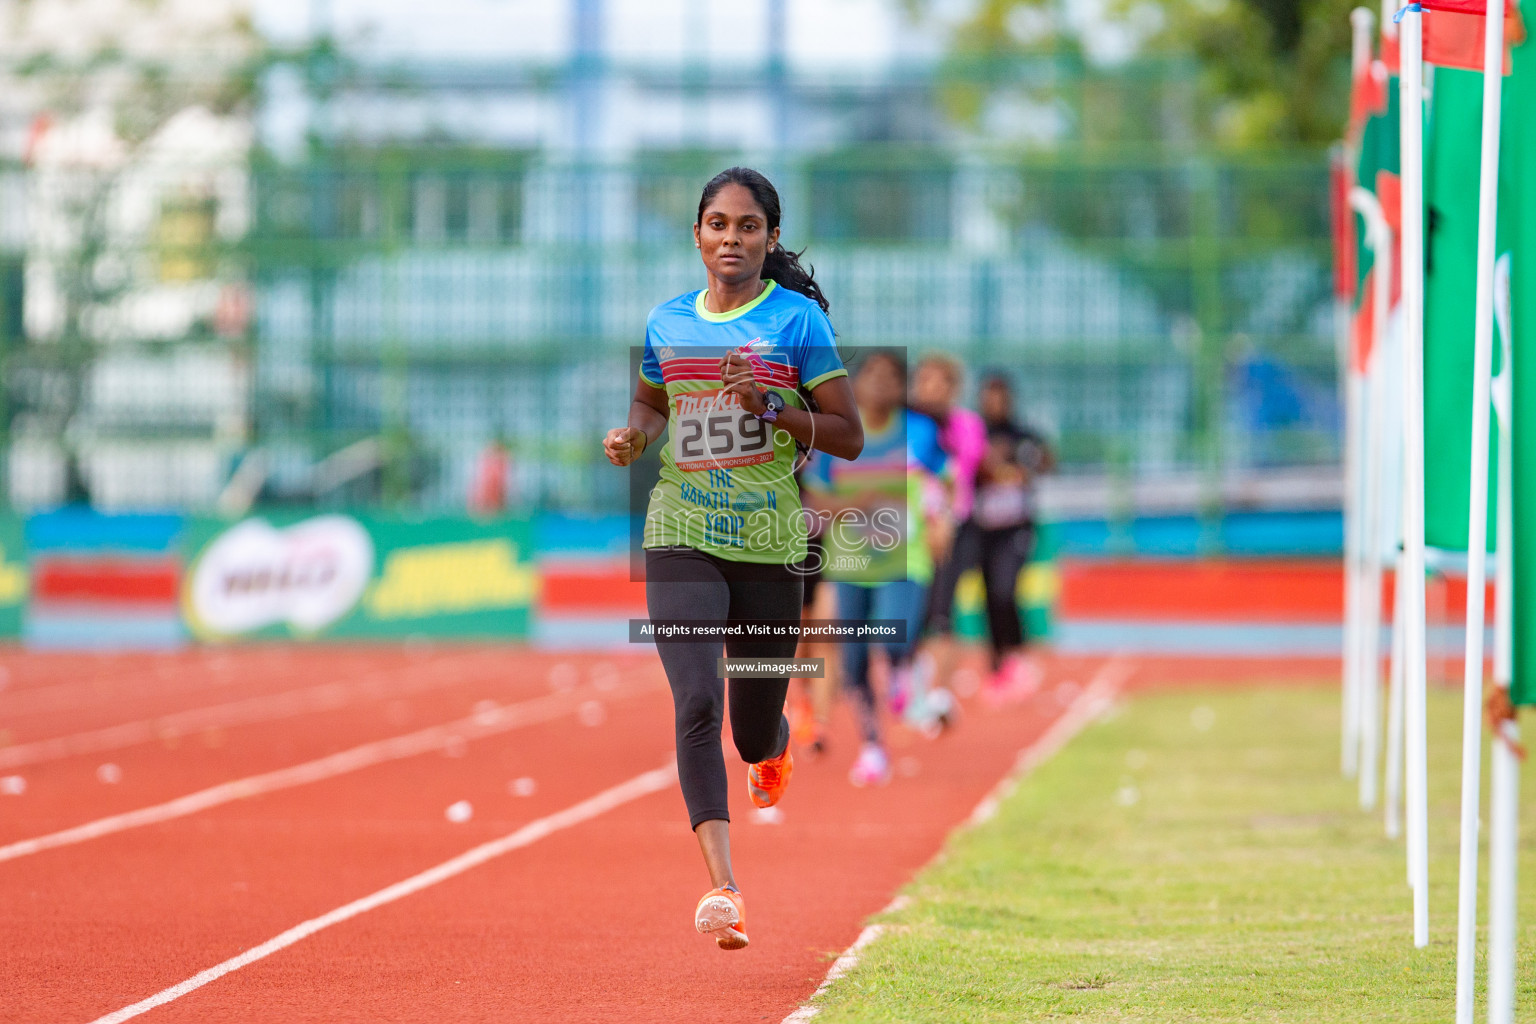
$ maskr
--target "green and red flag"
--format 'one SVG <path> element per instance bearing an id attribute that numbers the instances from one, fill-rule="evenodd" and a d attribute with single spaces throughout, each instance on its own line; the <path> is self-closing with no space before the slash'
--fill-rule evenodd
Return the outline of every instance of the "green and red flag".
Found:
<path id="1" fill-rule="evenodd" d="M 1336 147 L 1330 155 L 1330 206 L 1334 256 L 1334 293 L 1337 300 L 1352 307 L 1358 280 L 1357 262 L 1358 258 L 1354 216 L 1349 205 L 1349 193 L 1353 183 L 1353 175 L 1343 150 Z"/>
<path id="2" fill-rule="evenodd" d="M 1398 94 L 1395 75 L 1383 59 L 1370 61 L 1364 74 L 1357 76 L 1352 100 L 1350 133 L 1356 156 L 1354 183 L 1376 195 L 1396 239 L 1401 222 L 1400 136 Z M 1373 293 L 1375 260 L 1364 219 L 1357 214 L 1352 218 L 1356 252 L 1351 368 L 1363 373 L 1373 349 L 1375 334 Z M 1400 261 L 1393 260 L 1392 303 L 1395 307 L 1400 295 L 1401 272 Z"/>
<path id="3" fill-rule="evenodd" d="M 1531 442 L 1536 436 L 1536 192 L 1531 183 L 1536 182 L 1536 45 L 1527 39 L 1511 52 L 1511 73 L 1504 83 L 1503 105 L 1505 113 L 1501 140 L 1500 253 L 1510 253 L 1510 292 L 1513 404 L 1514 661 L 1511 697 L 1516 705 L 1536 704 L 1536 574 L 1536 445 Z M 1525 11 L 1528 16 L 1536 9 L 1526 0 Z"/>
<path id="4" fill-rule="evenodd" d="M 1419 0 L 1425 12 L 1423 20 L 1423 57 L 1425 62 L 1440 66 L 1481 72 L 1483 66 L 1484 37 L 1487 0 Z M 1511 72 L 1511 49 L 1524 41 L 1525 31 L 1518 7 L 1513 0 L 1505 0 L 1505 75 Z"/>
<path id="5" fill-rule="evenodd" d="M 1482 73 L 1440 67 L 1436 72 L 1425 138 L 1425 159 L 1424 414 L 1426 446 L 1425 479 L 1425 541 L 1429 547 L 1453 551 L 1467 550 L 1471 463 L 1471 417 L 1469 405 L 1473 377 L 1482 92 Z M 1496 538 L 1496 496 L 1490 498 L 1487 536 L 1491 547 Z M 1497 430 L 1493 431 L 1491 465 L 1497 465 Z"/>
<path id="6" fill-rule="evenodd" d="M 1459 53 L 1439 50 L 1426 138 L 1426 269 L 1425 312 L 1426 540 L 1431 546 L 1464 551 L 1467 545 L 1471 444 L 1469 407 L 1474 346 L 1479 175 L 1483 79 L 1480 70 L 1485 5 L 1449 4 L 1449 0 L 1428 0 L 1425 26 L 1426 40 L 1437 31 L 1431 23 L 1459 13 L 1477 24 L 1456 29 L 1464 38 Z M 1536 438 L 1536 191 L 1527 184 L 1536 180 L 1536 45 L 1525 38 L 1518 10 L 1506 9 L 1506 30 L 1513 24 L 1503 85 L 1497 255 L 1510 258 L 1510 338 L 1504 339 L 1502 318 L 1495 318 L 1496 340 L 1510 343 L 1513 398 L 1514 660 L 1511 696 L 1515 704 L 1536 704 L 1536 475 L 1536 445 L 1519 438 Z M 1488 537 L 1495 543 L 1496 481 L 1491 472 Z M 1493 431 L 1490 467 L 1497 465 L 1497 430 Z M 1475 61 L 1469 39 L 1474 33 L 1477 40 Z M 1496 370 L 1502 345 L 1495 344 Z"/>

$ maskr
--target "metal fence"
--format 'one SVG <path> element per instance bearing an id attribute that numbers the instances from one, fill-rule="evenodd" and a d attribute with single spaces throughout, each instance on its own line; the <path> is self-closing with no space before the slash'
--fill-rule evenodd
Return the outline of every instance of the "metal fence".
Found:
<path id="1" fill-rule="evenodd" d="M 600 461 L 598 437 L 623 420 L 632 386 L 628 347 L 640 343 L 650 307 L 703 281 L 688 235 L 700 186 L 713 171 L 752 154 L 674 153 L 613 164 L 570 163 L 543 153 L 417 147 L 334 153 L 296 166 L 261 158 L 162 188 L 118 179 L 84 183 L 35 168 L 0 168 L 0 448 L 5 466 L 2 500 L 23 509 L 77 498 L 111 509 L 289 503 L 437 512 L 463 508 L 477 464 L 495 439 L 509 444 L 516 503 L 545 509 L 614 511 L 626 500 L 622 477 Z M 1058 438 L 1065 472 L 1143 479 L 1196 471 L 1216 477 L 1266 468 L 1334 465 L 1340 456 L 1323 157 L 1211 158 L 1146 149 L 1027 157 L 872 144 L 813 156 L 759 159 L 784 193 L 786 244 L 805 248 L 832 302 L 833 323 L 847 343 L 945 350 L 1013 377 L 1022 415 Z"/>

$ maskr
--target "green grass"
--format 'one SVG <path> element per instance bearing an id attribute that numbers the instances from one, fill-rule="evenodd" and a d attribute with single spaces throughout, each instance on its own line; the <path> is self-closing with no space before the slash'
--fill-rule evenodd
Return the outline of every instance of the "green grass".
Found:
<path id="1" fill-rule="evenodd" d="M 1090 728 L 1021 786 L 989 824 L 954 837 L 943 856 L 909 886 L 910 905 L 886 917 L 887 931 L 822 1001 L 819 1022 L 989 1022 L 1065 1019 L 1092 1021 L 1448 1021 L 1453 1019 L 1456 823 L 1459 800 L 1459 695 L 1431 693 L 1431 944 L 1414 949 L 1402 843 L 1385 839 L 1379 814 L 1363 815 L 1338 770 L 1337 691 L 1320 687 L 1167 694 L 1137 698 Z M 1536 856 L 1523 855 L 1516 1019 L 1536 1021 Z M 1522 851 L 1531 851 L 1536 816 L 1528 780 L 1524 792 Z"/>

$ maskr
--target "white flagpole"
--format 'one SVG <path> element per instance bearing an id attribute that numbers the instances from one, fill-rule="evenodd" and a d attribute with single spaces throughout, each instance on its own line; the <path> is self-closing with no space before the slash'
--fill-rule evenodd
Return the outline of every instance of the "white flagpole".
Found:
<path id="1" fill-rule="evenodd" d="M 1401 24 L 1401 110 L 1403 309 L 1404 464 L 1403 469 L 1403 573 L 1404 659 L 1408 838 L 1412 863 L 1414 945 L 1421 948 L 1428 945 L 1426 670 L 1423 373 L 1423 78 L 1421 9 L 1413 3 Z"/>
<path id="2" fill-rule="evenodd" d="M 1369 236 L 1373 252 L 1372 311 L 1375 337 L 1367 366 L 1366 503 L 1364 542 L 1366 546 L 1366 578 L 1361 601 L 1372 639 L 1360 683 L 1372 696 L 1369 768 L 1361 772 L 1361 808 L 1371 809 L 1376 799 L 1376 752 L 1381 724 L 1375 708 L 1381 689 L 1381 579 L 1387 539 L 1385 524 L 1385 472 L 1387 468 L 1387 396 L 1389 392 L 1390 326 L 1392 322 L 1392 282 L 1397 241 L 1374 193 L 1359 188 L 1353 197 L 1370 227 Z M 1402 805 L 1402 615 L 1392 614 L 1392 654 L 1387 715 L 1387 835 L 1395 839 L 1401 831 L 1397 814 Z M 1400 564 L 1393 605 L 1402 609 L 1401 568 Z"/>
<path id="3" fill-rule="evenodd" d="M 1488 1024 L 1512 1024 L 1514 1007 L 1515 940 L 1517 871 L 1519 761 L 1510 744 L 1518 741 L 1518 729 L 1510 722 L 1492 745 L 1489 897 Z M 1493 404 L 1500 425 L 1497 491 L 1496 544 L 1494 684 L 1507 690 L 1512 679 L 1513 605 L 1514 582 L 1513 563 L 1512 392 L 1509 292 L 1510 261 L 1507 255 L 1496 263 L 1494 297 L 1501 344 L 1501 368 L 1493 386 Z"/>
<path id="4" fill-rule="evenodd" d="M 1504 38 L 1502 0 L 1497 0 L 1500 9 L 1496 14 L 1490 1 L 1485 19 L 1483 105 L 1479 187 L 1479 210 L 1472 402 L 1471 462 L 1468 535 L 1468 592 L 1465 641 L 1458 905 L 1456 1009 L 1457 1024 L 1473 1024 L 1477 906 L 1482 733 L 1490 411 L 1492 380 L 1494 272 L 1495 268 Z"/>
<path id="5" fill-rule="evenodd" d="M 1379 226 L 1373 298 L 1375 336 L 1366 371 L 1366 415 L 1364 464 L 1365 486 L 1362 532 L 1363 562 L 1359 594 L 1360 615 L 1363 622 L 1362 653 L 1359 679 L 1361 743 L 1359 782 L 1359 799 L 1362 810 L 1373 811 L 1377 799 L 1382 725 L 1380 703 L 1382 591 L 1382 451 L 1386 443 L 1385 388 L 1376 385 L 1375 380 L 1385 376 L 1385 338 L 1390 309 L 1394 235 L 1383 217 Z"/>
<path id="6" fill-rule="evenodd" d="M 1489 1024 L 1513 1024 L 1515 1003 L 1516 909 L 1518 849 L 1520 761 L 1509 744 L 1519 742 L 1519 728 L 1513 723 L 1506 723 L 1501 737 L 1492 747 L 1490 846 L 1488 1009 Z"/>
<path id="7" fill-rule="evenodd" d="M 1402 615 L 1403 589 L 1402 561 L 1399 556 L 1395 569 L 1394 604 L 1398 611 L 1394 614 L 1391 631 L 1385 797 L 1385 830 L 1389 838 L 1398 838 L 1402 832 L 1402 818 L 1404 759 L 1404 726 L 1405 710 Z M 1409 848 L 1407 879 L 1409 885 L 1413 885 L 1412 852 Z"/>
<path id="8" fill-rule="evenodd" d="M 1345 484 L 1344 505 L 1345 523 L 1344 593 L 1345 621 L 1343 657 L 1341 752 L 1341 771 L 1346 779 L 1355 778 L 1360 769 L 1363 718 L 1361 680 L 1365 647 L 1361 584 L 1364 522 L 1359 498 L 1363 448 L 1362 413 L 1364 382 L 1350 367 L 1345 388 Z"/>
<path id="9" fill-rule="evenodd" d="M 1365 382 L 1361 374 L 1355 372 L 1346 333 L 1344 367 L 1346 376 L 1345 391 L 1344 514 L 1345 522 L 1344 587 L 1344 625 L 1342 669 L 1341 770 L 1345 778 L 1354 778 L 1359 768 L 1361 729 L 1361 679 L 1365 646 L 1362 595 L 1364 517 L 1360 494 L 1365 448 L 1362 437 Z"/>
<path id="10" fill-rule="evenodd" d="M 1395 535 L 1388 536 L 1394 573 L 1394 594 L 1389 646 L 1389 688 L 1386 781 L 1386 802 L 1385 829 L 1389 838 L 1397 838 L 1402 833 L 1403 801 L 1403 778 L 1405 766 L 1404 735 L 1406 711 L 1404 657 L 1404 576 L 1402 523 L 1400 515 Z M 1382 398 L 1381 416 L 1385 425 L 1390 395 L 1396 382 L 1386 364 L 1393 336 L 1388 325 L 1383 324 L 1381 337 L 1383 344 L 1377 391 Z M 1382 0 L 1381 25 L 1384 46 L 1388 40 L 1400 47 L 1399 27 L 1393 19 L 1396 0 Z M 1384 443 L 1377 452 L 1384 493 L 1387 468 L 1391 463 L 1387 455 L 1387 447 Z M 1413 853 L 1411 845 L 1406 845 L 1406 870 L 1408 885 L 1413 885 Z M 1402 479 L 1400 474 L 1396 480 L 1398 494 L 1383 494 L 1383 500 L 1396 499 L 1398 510 L 1402 508 Z M 1389 249 L 1395 255 L 1399 254 L 1400 239 L 1395 239 Z M 1400 372 L 1404 356 L 1394 352 Z M 1397 424 L 1401 424 L 1401 410 L 1397 414 Z"/>
<path id="11" fill-rule="evenodd" d="M 1368 644 L 1368 627 L 1363 591 L 1368 520 L 1364 514 L 1362 497 L 1370 462 L 1370 450 L 1365 442 L 1366 380 L 1364 373 L 1356 373 L 1350 355 L 1348 317 L 1340 317 L 1345 387 L 1345 556 L 1344 563 L 1345 613 L 1341 732 L 1341 770 L 1346 778 L 1354 777 L 1360 768 L 1364 720 L 1363 681 L 1368 652 L 1380 639 Z M 1367 73 L 1371 56 L 1374 15 L 1368 9 L 1356 8 L 1351 13 L 1352 39 L 1352 87 Z M 1346 147 L 1344 161 L 1350 171 L 1359 155 Z M 1352 190 L 1350 204 L 1356 207 Z"/>
<path id="12" fill-rule="evenodd" d="M 1360 576 L 1356 590 L 1360 626 L 1358 668 L 1356 674 L 1359 742 L 1359 800 L 1362 810 L 1373 811 L 1377 796 L 1381 725 L 1380 714 L 1381 529 L 1381 452 L 1385 444 L 1384 388 L 1379 382 L 1385 375 L 1385 341 L 1390 313 L 1394 235 L 1375 194 L 1357 185 L 1350 193 L 1351 207 L 1364 219 L 1374 260 L 1372 283 L 1373 344 L 1361 389 L 1365 418 L 1361 458 L 1364 478 L 1364 493 L 1359 513 Z M 1364 20 L 1369 31 L 1370 12 L 1356 9 L 1356 24 Z"/>

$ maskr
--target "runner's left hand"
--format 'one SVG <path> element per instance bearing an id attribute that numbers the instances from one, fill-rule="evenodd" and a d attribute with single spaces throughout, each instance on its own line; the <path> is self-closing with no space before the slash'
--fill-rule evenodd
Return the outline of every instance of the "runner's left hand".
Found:
<path id="1" fill-rule="evenodd" d="M 766 411 L 766 406 L 763 396 L 756 383 L 752 365 L 744 355 L 738 352 L 732 352 L 720 358 L 719 369 L 723 386 L 722 394 L 738 394 L 743 410 L 754 415 L 759 415 Z"/>

